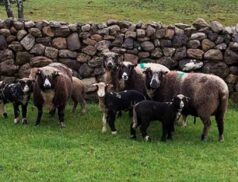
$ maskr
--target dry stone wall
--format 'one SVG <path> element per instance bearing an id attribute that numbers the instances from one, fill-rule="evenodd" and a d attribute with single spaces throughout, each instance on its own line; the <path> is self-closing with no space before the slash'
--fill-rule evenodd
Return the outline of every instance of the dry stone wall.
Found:
<path id="1" fill-rule="evenodd" d="M 103 49 L 107 48 L 120 54 L 120 60 L 130 61 L 134 63 L 145 62 L 153 62 L 160 63 L 173 70 L 178 70 L 200 72 L 216 74 L 225 80 L 229 87 L 232 97 L 235 101 L 238 97 L 238 25 L 229 27 L 225 27 L 217 21 L 209 23 L 199 17 L 192 25 L 179 23 L 172 26 L 168 26 L 157 23 L 146 24 L 142 23 L 134 24 L 130 22 L 124 21 L 109 20 L 105 23 L 97 24 L 83 24 L 79 23 L 73 24 L 69 24 L 64 22 L 32 21 L 27 21 L 23 22 L 9 19 L 0 21 L 0 80 L 12 80 L 16 78 L 28 76 L 29 70 L 33 67 L 41 67 L 53 62 L 60 62 L 68 66 L 73 69 L 74 75 L 85 80 L 90 84 L 100 79 L 104 71 L 102 66 L 102 58 L 101 53 Z"/>

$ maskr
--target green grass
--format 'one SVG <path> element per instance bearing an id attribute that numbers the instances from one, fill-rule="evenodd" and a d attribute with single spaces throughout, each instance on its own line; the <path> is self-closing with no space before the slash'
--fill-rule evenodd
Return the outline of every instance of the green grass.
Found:
<path id="1" fill-rule="evenodd" d="M 66 114 L 66 129 L 60 129 L 57 122 L 57 118 L 50 118 L 47 113 L 44 113 L 40 127 L 34 127 L 34 122 L 36 115 L 36 110 L 31 104 L 29 108 L 29 124 L 25 126 L 13 124 L 13 117 L 11 105 L 6 106 L 10 117 L 6 120 L 0 118 L 0 141 L 1 145 L 0 150 L 0 181 L 238 181 L 238 162 L 237 158 L 238 148 L 237 144 L 238 136 L 238 129 L 237 120 L 238 116 L 237 107 L 230 107 L 225 122 L 225 142 L 221 143 L 217 142 L 217 128 L 213 119 L 208 141 L 204 143 L 199 140 L 202 129 L 202 125 L 199 119 L 194 126 L 191 117 L 187 128 L 176 127 L 176 132 L 174 136 L 174 140 L 164 143 L 159 141 L 161 133 L 161 127 L 159 122 L 152 123 L 148 131 L 152 139 L 152 143 L 147 143 L 142 140 L 138 132 L 138 137 L 137 141 L 129 140 L 129 127 L 130 119 L 127 114 L 117 120 L 116 125 L 118 129 L 118 136 L 112 136 L 109 131 L 103 135 L 101 132 L 101 115 L 96 104 L 90 104 L 88 113 L 82 116 L 79 112 L 76 114 L 71 114 L 71 106 L 67 107 Z"/>
<path id="2" fill-rule="evenodd" d="M 238 7 L 238 0 L 39 0 L 28 0 L 24 2 L 25 19 L 40 20 L 44 19 L 49 20 L 57 20 L 71 22 L 103 22 L 109 19 L 128 20 L 133 22 L 137 22 L 141 21 L 146 22 L 150 22 L 155 21 L 167 24 L 172 24 L 180 22 L 187 23 L 193 22 L 196 18 L 200 17 L 204 18 L 208 21 L 217 20 L 226 25 L 234 25 L 238 23 L 238 15 L 237 11 Z M 0 10 L 0 18 L 5 19 L 6 15 L 4 8 L 1 5 Z M 15 13 L 16 15 L 16 9 L 14 9 Z"/>

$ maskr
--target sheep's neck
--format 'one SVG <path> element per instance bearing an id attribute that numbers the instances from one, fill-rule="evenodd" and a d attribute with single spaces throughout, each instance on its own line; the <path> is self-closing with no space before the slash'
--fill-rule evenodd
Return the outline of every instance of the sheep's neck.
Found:
<path id="1" fill-rule="evenodd" d="M 99 106 L 101 110 L 102 111 L 106 111 L 105 99 L 105 95 L 104 97 L 98 97 L 99 101 Z"/>

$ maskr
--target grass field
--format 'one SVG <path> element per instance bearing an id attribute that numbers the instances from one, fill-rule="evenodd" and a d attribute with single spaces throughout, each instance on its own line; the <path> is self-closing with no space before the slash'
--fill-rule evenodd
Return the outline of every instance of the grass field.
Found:
<path id="1" fill-rule="evenodd" d="M 196 18 L 200 17 L 204 18 L 208 21 L 213 20 L 217 20 L 226 25 L 234 25 L 238 23 L 238 15 L 237 11 L 238 7 L 238 0 L 39 0 L 26 0 L 24 3 L 25 19 L 40 20 L 44 19 L 51 20 L 57 20 L 71 22 L 103 22 L 109 19 L 128 20 L 134 22 L 140 22 L 138 21 L 149 22 L 155 21 L 168 24 L 179 23 L 177 22 L 189 23 L 193 22 Z M 5 19 L 6 14 L 2 5 L 0 8 L 0 18 Z"/>
<path id="2" fill-rule="evenodd" d="M 152 123 L 148 131 L 152 139 L 152 143 L 145 143 L 139 136 L 137 141 L 129 140 L 129 127 L 130 119 L 125 113 L 122 118 L 117 120 L 116 125 L 119 131 L 117 136 L 113 136 L 109 133 L 101 134 L 101 116 L 97 105 L 90 104 L 88 113 L 82 116 L 79 112 L 74 115 L 70 113 L 71 107 L 68 107 L 66 113 L 66 129 L 60 129 L 57 123 L 57 118 L 50 118 L 46 112 L 44 115 L 40 127 L 34 127 L 34 120 L 36 116 L 36 110 L 31 104 L 29 108 L 29 124 L 25 126 L 13 124 L 12 108 L 9 104 L 7 108 L 9 115 L 9 119 L 0 119 L 0 128 L 1 134 L 0 141 L 1 145 L 0 150 L 0 181 L 111 181 L 238 181 L 238 163 L 237 156 L 238 148 L 237 144 L 238 136 L 238 129 L 237 120 L 238 116 L 237 107 L 230 107 L 225 122 L 225 142 L 221 143 L 217 142 L 217 129 L 214 120 L 209 135 L 209 140 L 205 143 L 200 141 L 199 138 L 202 128 L 202 123 L 198 120 L 195 126 L 191 119 L 187 128 L 176 127 L 176 132 L 174 136 L 174 140 L 164 143 L 159 141 L 161 133 L 161 128 L 159 122 Z"/>

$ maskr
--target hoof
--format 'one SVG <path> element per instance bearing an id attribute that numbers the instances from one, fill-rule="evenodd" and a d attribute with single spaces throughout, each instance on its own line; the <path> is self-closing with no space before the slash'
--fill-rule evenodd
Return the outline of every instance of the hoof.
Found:
<path id="1" fill-rule="evenodd" d="M 220 142 L 224 142 L 224 136 L 222 134 L 220 137 L 219 135 L 218 141 Z"/>
<path id="2" fill-rule="evenodd" d="M 106 133 L 107 129 L 108 128 L 104 127 L 102 129 L 102 133 Z"/>
<path id="3" fill-rule="evenodd" d="M 60 126 L 61 128 L 65 128 L 66 127 L 64 123 L 65 122 L 60 122 Z"/>
<path id="4" fill-rule="evenodd" d="M 15 118 L 14 121 L 15 124 L 18 124 L 19 122 L 19 118 Z"/>
<path id="5" fill-rule="evenodd" d="M 22 124 L 25 125 L 27 124 L 27 119 L 25 118 L 23 119 L 22 120 Z"/>
<path id="6" fill-rule="evenodd" d="M 207 136 L 201 135 L 201 141 L 206 142 L 207 142 Z"/>
<path id="7" fill-rule="evenodd" d="M 145 139 L 146 142 L 151 142 L 151 138 L 148 136 L 146 136 Z"/>
<path id="8" fill-rule="evenodd" d="M 81 114 L 85 114 L 87 111 L 88 110 L 85 109 L 81 110 Z"/>
<path id="9" fill-rule="evenodd" d="M 111 131 L 112 135 L 116 135 L 117 133 L 117 131 L 112 131 L 112 133 Z"/>
<path id="10" fill-rule="evenodd" d="M 8 114 L 6 113 L 7 112 L 3 113 L 3 116 L 5 119 L 8 118 Z"/>
<path id="11" fill-rule="evenodd" d="M 169 140 L 173 140 L 172 136 L 168 136 L 167 139 Z"/>
<path id="12" fill-rule="evenodd" d="M 130 139 L 135 140 L 136 138 L 136 136 L 135 135 L 131 135 L 130 138 Z"/>

